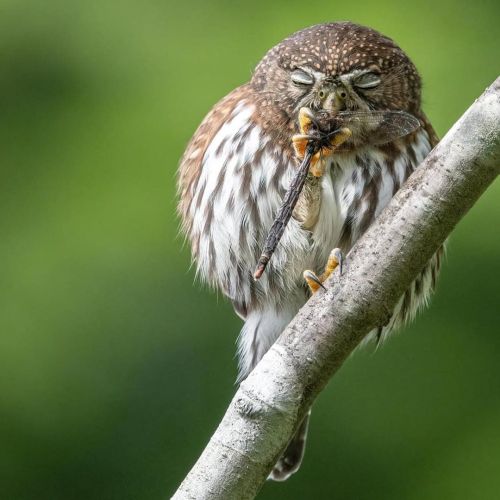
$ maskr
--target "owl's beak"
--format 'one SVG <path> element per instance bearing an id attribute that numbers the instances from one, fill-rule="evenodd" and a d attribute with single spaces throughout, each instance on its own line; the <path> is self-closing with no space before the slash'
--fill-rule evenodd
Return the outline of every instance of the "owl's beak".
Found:
<path id="1" fill-rule="evenodd" d="M 345 110 L 345 101 L 342 95 L 346 96 L 344 92 L 337 88 L 327 94 L 322 104 L 323 108 L 324 109 L 332 113 L 332 114 L 336 114 L 341 111 Z"/>
<path id="2" fill-rule="evenodd" d="M 319 90 L 319 97 L 321 101 L 322 108 L 331 113 L 335 114 L 341 111 L 345 110 L 345 102 L 346 92 L 344 88 L 340 85 L 331 84 L 327 84 Z"/>

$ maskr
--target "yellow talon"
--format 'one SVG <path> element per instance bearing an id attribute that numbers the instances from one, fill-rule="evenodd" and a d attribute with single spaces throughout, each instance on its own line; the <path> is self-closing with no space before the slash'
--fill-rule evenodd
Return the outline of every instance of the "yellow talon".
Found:
<path id="1" fill-rule="evenodd" d="M 292 143 L 297 157 L 302 160 L 304 158 L 308 142 L 309 142 L 309 136 L 302 134 L 297 134 L 292 136 Z"/>
<path id="2" fill-rule="evenodd" d="M 326 170 L 326 163 L 325 159 L 324 148 L 319 152 L 312 158 L 311 165 L 309 171 L 313 176 L 318 178 L 323 176 Z"/>
<path id="3" fill-rule="evenodd" d="M 326 166 L 324 161 L 323 161 L 325 154 L 328 150 L 328 148 L 322 148 L 322 150 L 317 152 L 313 157 L 312 156 L 309 172 L 316 177 L 321 177 L 324 173 Z M 292 141 L 296 156 L 301 160 L 304 158 L 306 150 L 310 137 L 306 135 L 301 134 L 297 134 L 292 137 Z"/>
<path id="4" fill-rule="evenodd" d="M 324 282 L 331 275 L 338 266 L 340 266 L 340 272 L 342 275 L 343 254 L 339 248 L 334 248 L 331 252 L 328 259 L 327 264 L 323 273 L 320 278 Z"/>
<path id="5" fill-rule="evenodd" d="M 349 128 L 343 127 L 336 133 L 331 137 L 330 142 L 333 149 L 333 150 L 340 146 L 343 143 L 352 136 L 352 132 Z"/>
<path id="6" fill-rule="evenodd" d="M 326 265 L 323 273 L 319 277 L 312 271 L 308 270 L 304 271 L 303 276 L 309 287 L 311 293 L 315 293 L 320 288 L 325 288 L 323 284 L 329 277 L 334 271 L 338 266 L 341 274 L 342 272 L 343 256 L 341 251 L 339 248 L 335 248 L 330 254 Z"/>
<path id="7" fill-rule="evenodd" d="M 325 173 L 326 165 L 325 158 L 332 154 L 336 149 L 353 134 L 348 128 L 342 128 L 330 138 L 330 146 L 321 148 L 311 159 L 310 172 L 314 177 L 320 177 Z M 292 143 L 296 154 L 299 159 L 304 159 L 307 146 L 310 139 L 309 132 L 312 125 L 314 117 L 312 111 L 306 107 L 302 107 L 299 111 L 298 119 L 299 123 L 300 134 L 297 134 L 292 137 Z"/>
<path id="8" fill-rule="evenodd" d="M 311 126 L 313 122 L 313 115 L 310 109 L 306 107 L 300 108 L 298 117 L 299 121 L 299 126 L 301 134 L 307 135 Z"/>
<path id="9" fill-rule="evenodd" d="M 320 280 L 315 273 L 309 270 L 305 270 L 307 271 L 304 271 L 303 276 L 308 285 L 311 292 L 314 293 L 321 287 L 321 288 L 325 288 Z"/>

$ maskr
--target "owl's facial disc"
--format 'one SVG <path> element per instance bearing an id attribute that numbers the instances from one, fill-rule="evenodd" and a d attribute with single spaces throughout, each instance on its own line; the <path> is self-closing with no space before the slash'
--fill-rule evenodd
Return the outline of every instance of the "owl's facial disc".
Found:
<path id="1" fill-rule="evenodd" d="M 334 113 L 351 109 L 366 109 L 368 106 L 365 99 L 367 95 L 381 83 L 381 74 L 379 68 L 374 66 L 367 69 L 354 69 L 348 73 L 333 77 L 325 77 L 322 84 L 317 91 L 318 97 L 321 104 L 321 108 Z"/>
<path id="2" fill-rule="evenodd" d="M 382 81 L 382 74 L 379 68 L 373 64 L 366 68 L 355 68 L 346 73 L 336 74 L 326 74 L 307 66 L 297 67 L 288 74 L 292 93 L 296 98 L 295 113 L 302 107 L 307 107 L 313 110 L 326 110 L 334 114 L 342 111 L 353 110 L 370 110 L 374 103 L 369 104 L 369 98 L 373 97 Z"/>

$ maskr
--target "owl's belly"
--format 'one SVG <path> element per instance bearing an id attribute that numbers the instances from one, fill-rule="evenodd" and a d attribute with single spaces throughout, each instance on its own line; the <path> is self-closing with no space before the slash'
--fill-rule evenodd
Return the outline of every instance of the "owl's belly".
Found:
<path id="1" fill-rule="evenodd" d="M 422 130 L 412 144 L 399 146 L 392 155 L 374 147 L 370 147 L 351 153 L 335 155 L 331 157 L 325 174 L 315 188 L 319 202 L 310 204 L 309 224 L 313 220 L 313 225 L 305 228 L 310 230 L 312 239 L 311 254 L 306 257 L 315 271 L 320 272 L 325 264 L 332 249 L 338 247 L 346 254 L 378 216 L 401 186 L 430 150 L 427 134 Z M 315 196 L 309 193 L 309 199 L 316 200 Z M 315 187 L 309 186 L 311 190 Z"/>
<path id="2" fill-rule="evenodd" d="M 361 169 L 353 165 L 345 164 L 340 169 L 338 165 L 331 164 L 324 176 L 315 186 L 307 185 L 304 189 L 310 191 L 300 200 L 302 204 L 301 208 L 303 225 L 304 229 L 311 231 L 311 249 L 314 256 L 313 265 L 316 271 L 320 271 L 326 261 L 331 250 L 336 247 L 340 247 L 344 253 L 348 253 L 353 241 L 342 241 L 345 228 L 350 225 L 355 226 L 357 220 L 349 220 L 349 209 L 355 199 L 359 198 L 365 187 L 358 180 L 363 179 Z"/>

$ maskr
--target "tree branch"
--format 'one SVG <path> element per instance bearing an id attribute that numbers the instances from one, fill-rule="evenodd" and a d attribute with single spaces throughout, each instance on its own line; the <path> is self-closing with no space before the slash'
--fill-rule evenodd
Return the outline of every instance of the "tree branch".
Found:
<path id="1" fill-rule="evenodd" d="M 237 391 L 219 426 L 199 459 L 174 495 L 173 499 L 250 499 L 255 497 L 304 414 L 332 376 L 361 341 L 373 328 L 384 324 L 397 301 L 457 224 L 500 172 L 500 76 L 466 112 L 412 175 L 349 254 L 341 277 L 337 272 L 326 282 L 327 290 L 316 293 L 301 310 Z"/>

